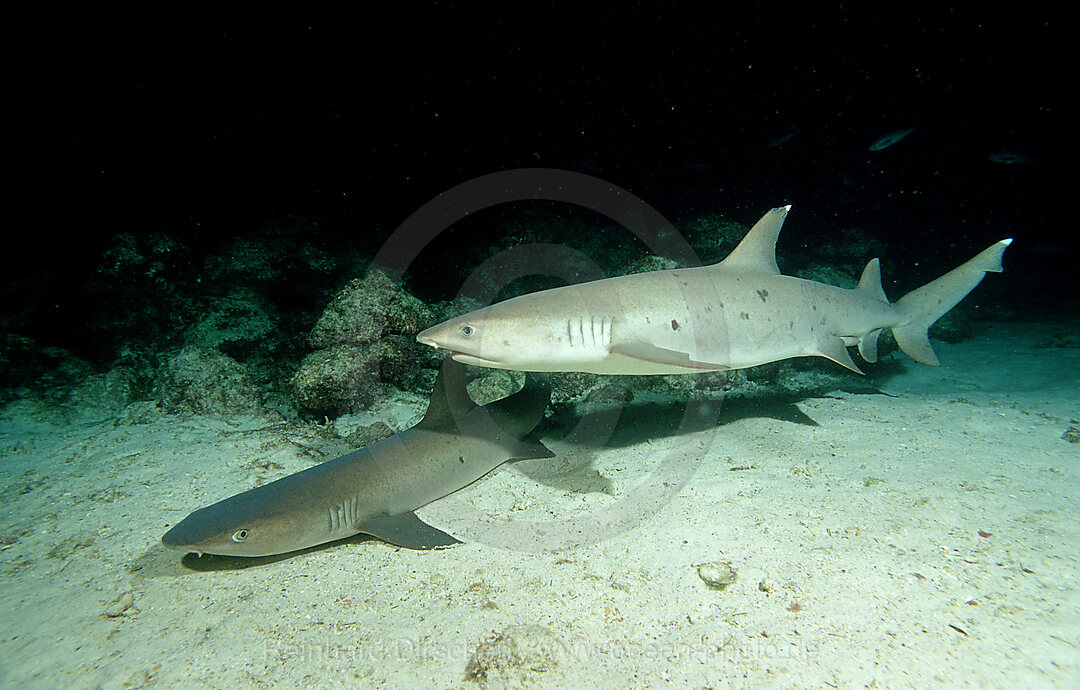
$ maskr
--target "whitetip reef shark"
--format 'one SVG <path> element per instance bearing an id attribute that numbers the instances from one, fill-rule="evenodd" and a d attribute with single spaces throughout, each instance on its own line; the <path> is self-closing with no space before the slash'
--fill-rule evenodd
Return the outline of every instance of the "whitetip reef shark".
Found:
<path id="1" fill-rule="evenodd" d="M 161 537 L 165 547 L 184 552 L 253 557 L 281 554 L 363 533 L 406 548 L 425 549 L 458 544 L 458 540 L 419 519 L 413 510 L 465 487 L 508 460 L 554 456 L 542 443 L 529 443 L 521 440 L 539 424 L 550 401 L 550 386 L 543 375 L 528 374 L 523 389 L 498 401 L 477 407 L 465 388 L 464 366 L 447 357 L 441 368 L 425 416 L 417 425 L 379 442 L 193 512 Z"/>
<path id="2" fill-rule="evenodd" d="M 775 245 L 790 205 L 766 212 L 728 257 L 716 265 L 648 272 L 570 285 L 515 297 L 454 318 L 418 333 L 418 342 L 451 351 L 454 360 L 479 366 L 526 371 L 577 371 L 604 374 L 668 374 L 744 368 L 799 356 L 823 356 L 861 374 L 846 348 L 856 345 L 864 361 L 877 360 L 877 339 L 882 329 L 890 328 L 901 350 L 914 360 L 932 366 L 940 363 L 927 338 L 928 328 L 979 284 L 986 272 L 1002 272 L 1002 256 L 1012 239 L 999 241 L 954 270 L 890 304 L 882 288 L 879 261 L 875 258 L 866 265 L 857 288 L 847 289 L 780 274 L 775 258 Z"/>

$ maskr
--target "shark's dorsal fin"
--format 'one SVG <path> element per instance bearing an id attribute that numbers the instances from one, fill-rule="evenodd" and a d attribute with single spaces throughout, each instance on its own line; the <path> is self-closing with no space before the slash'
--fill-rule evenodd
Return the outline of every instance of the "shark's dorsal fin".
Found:
<path id="1" fill-rule="evenodd" d="M 780 230 L 791 205 L 771 209 L 755 224 L 737 246 L 717 267 L 727 269 L 736 269 L 742 272 L 752 272 L 776 275 L 780 273 L 775 257 L 775 247 Z"/>
<path id="2" fill-rule="evenodd" d="M 431 429 L 456 429 L 459 425 L 457 420 L 476 407 L 475 402 L 468 395 L 465 378 L 465 367 L 448 356 L 444 360 L 436 380 L 434 388 L 426 413 L 416 427 Z"/>
<path id="3" fill-rule="evenodd" d="M 883 302 L 889 303 L 882 287 L 880 271 L 880 264 L 879 259 L 875 258 L 868 262 L 863 271 L 858 285 L 858 289 L 866 293 Z"/>

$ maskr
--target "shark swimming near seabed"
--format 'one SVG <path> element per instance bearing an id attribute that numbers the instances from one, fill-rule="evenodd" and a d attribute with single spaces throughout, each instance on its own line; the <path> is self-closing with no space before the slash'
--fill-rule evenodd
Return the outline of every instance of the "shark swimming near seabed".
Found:
<path id="1" fill-rule="evenodd" d="M 855 345 L 866 362 L 877 361 L 877 339 L 882 329 L 890 328 L 901 350 L 914 360 L 931 366 L 940 364 L 926 335 L 929 327 L 979 284 L 986 272 L 1002 272 L 1002 256 L 1012 239 L 1001 240 L 955 269 L 890 304 L 882 288 L 879 261 L 875 258 L 866 265 L 857 288 L 847 289 L 780 274 L 775 258 L 775 245 L 790 205 L 766 212 L 728 257 L 716 265 L 648 272 L 574 284 L 515 297 L 443 322 L 416 335 L 420 343 L 449 350 L 456 361 L 480 366 L 527 371 L 577 371 L 604 374 L 668 374 L 744 368 L 799 356 L 823 356 L 861 374 L 846 348 Z"/>
<path id="2" fill-rule="evenodd" d="M 181 552 L 251 557 L 281 554 L 363 533 L 406 548 L 427 549 L 459 543 L 454 537 L 420 520 L 412 511 L 467 486 L 507 460 L 554 457 L 543 444 L 521 440 L 539 424 L 550 401 L 550 387 L 544 375 L 528 374 L 522 390 L 484 406 L 476 406 L 465 389 L 464 366 L 446 357 L 441 368 L 425 416 L 418 424 L 396 435 L 321 464 L 242 493 L 191 513 L 162 537 L 164 546 Z"/>

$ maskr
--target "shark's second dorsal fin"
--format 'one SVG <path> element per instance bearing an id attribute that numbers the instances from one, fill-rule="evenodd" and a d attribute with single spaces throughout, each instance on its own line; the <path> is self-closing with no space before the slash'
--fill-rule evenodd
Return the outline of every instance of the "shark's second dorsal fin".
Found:
<path id="1" fill-rule="evenodd" d="M 443 429 L 456 429 L 460 418 L 477 406 L 468 395 L 465 378 L 465 366 L 448 356 L 444 360 L 434 386 L 427 410 L 423 418 L 414 428 Z"/>
<path id="2" fill-rule="evenodd" d="M 791 205 L 771 209 L 755 224 L 737 246 L 717 267 L 728 269 L 736 269 L 742 272 L 752 272 L 776 275 L 780 273 L 775 257 L 775 247 L 780 230 Z"/>

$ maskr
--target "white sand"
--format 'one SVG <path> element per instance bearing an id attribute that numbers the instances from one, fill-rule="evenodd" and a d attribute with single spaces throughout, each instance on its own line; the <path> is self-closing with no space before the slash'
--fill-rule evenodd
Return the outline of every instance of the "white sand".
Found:
<path id="1" fill-rule="evenodd" d="M 503 639 L 482 647 L 476 667 L 493 687 L 654 687 L 670 681 L 678 687 L 1063 687 L 1080 681 L 1080 448 L 1060 436 L 1080 414 L 1080 349 L 1031 348 L 1050 333 L 1047 326 L 1008 323 L 957 346 L 936 343 L 941 369 L 908 362 L 873 395 L 837 394 L 795 403 L 730 401 L 714 429 L 689 435 L 654 434 L 647 423 L 629 446 L 595 450 L 551 442 L 568 474 L 558 474 L 532 461 L 503 469 L 421 512 L 425 518 L 465 535 L 486 512 L 510 530 L 445 550 L 421 553 L 361 539 L 239 569 L 192 570 L 158 543 L 162 532 L 194 509 L 347 450 L 308 431 L 256 419 L 186 419 L 148 415 L 140 425 L 85 411 L 64 414 L 23 403 L 8 406 L 0 420 L 3 502 L 0 617 L 0 687 L 363 687 L 474 687 L 465 670 L 481 641 L 500 631 Z M 638 484 L 680 477 L 665 461 L 680 451 L 693 460 L 693 473 L 671 501 L 603 541 L 558 552 L 522 551 L 554 536 L 573 518 L 586 525 L 605 509 L 632 513 L 642 506 L 627 498 Z M 706 587 L 695 566 L 710 562 L 730 563 L 738 579 L 723 591 Z M 418 398 L 413 409 L 398 409 L 398 424 L 424 405 Z M 196 567 L 235 565 L 205 558 Z"/>

